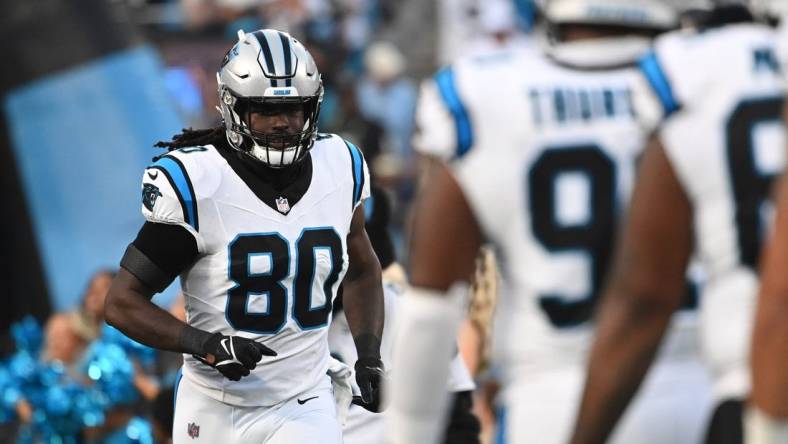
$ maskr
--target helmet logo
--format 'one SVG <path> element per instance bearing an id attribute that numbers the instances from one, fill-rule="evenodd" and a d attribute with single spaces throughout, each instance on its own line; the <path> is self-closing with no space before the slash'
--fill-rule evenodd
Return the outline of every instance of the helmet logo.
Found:
<path id="1" fill-rule="evenodd" d="M 222 99 L 224 102 L 224 103 L 228 105 L 232 105 L 233 101 L 233 99 L 232 95 L 229 91 L 225 90 L 222 95 Z"/>

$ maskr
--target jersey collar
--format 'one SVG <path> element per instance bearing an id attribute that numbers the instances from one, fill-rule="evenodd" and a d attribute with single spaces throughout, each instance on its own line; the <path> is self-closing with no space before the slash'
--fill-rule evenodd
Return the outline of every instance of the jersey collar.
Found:
<path id="1" fill-rule="evenodd" d="M 307 154 L 296 166 L 282 170 L 275 170 L 264 166 L 250 165 L 251 160 L 241 159 L 242 154 L 232 149 L 216 146 L 217 150 L 236 174 L 257 197 L 269 207 L 283 215 L 287 215 L 306 193 L 310 186 L 313 172 L 311 153 Z"/>

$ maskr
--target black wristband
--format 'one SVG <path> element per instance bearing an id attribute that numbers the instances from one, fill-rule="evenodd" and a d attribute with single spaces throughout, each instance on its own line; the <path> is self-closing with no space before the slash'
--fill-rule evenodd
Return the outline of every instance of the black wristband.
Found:
<path id="1" fill-rule="evenodd" d="M 365 357 L 360 357 L 354 365 L 354 369 L 355 368 L 357 372 L 359 367 L 378 367 L 383 368 L 384 366 L 381 358 L 371 357 L 370 355 Z"/>
<path id="2" fill-rule="evenodd" d="M 182 352 L 194 355 L 201 356 L 205 355 L 204 347 L 206 342 L 213 334 L 193 327 L 186 324 L 181 331 L 178 340 L 178 345 Z"/>
<path id="3" fill-rule="evenodd" d="M 381 340 L 376 335 L 369 333 L 365 333 L 353 338 L 354 340 L 359 360 L 366 358 L 380 359 L 380 348 Z"/>

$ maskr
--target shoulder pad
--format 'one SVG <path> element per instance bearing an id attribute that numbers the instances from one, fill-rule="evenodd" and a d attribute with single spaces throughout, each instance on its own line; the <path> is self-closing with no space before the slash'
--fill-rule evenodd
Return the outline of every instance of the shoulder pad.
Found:
<path id="1" fill-rule="evenodd" d="M 174 150 L 156 158 L 153 164 L 147 167 L 142 179 L 142 212 L 148 221 L 183 225 L 196 232 L 200 231 L 198 206 L 200 201 L 210 198 L 220 182 L 219 171 L 216 161 L 219 156 L 214 147 L 191 147 Z"/>

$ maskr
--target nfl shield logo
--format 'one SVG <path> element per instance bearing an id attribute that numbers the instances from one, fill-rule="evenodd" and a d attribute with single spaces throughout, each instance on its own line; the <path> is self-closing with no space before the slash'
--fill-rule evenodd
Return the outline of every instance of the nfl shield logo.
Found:
<path id="1" fill-rule="evenodd" d="M 189 437 L 193 439 L 198 438 L 199 436 L 200 428 L 197 424 L 193 423 L 188 423 L 187 428 L 187 432 Z"/>
<path id="2" fill-rule="evenodd" d="M 280 197 L 275 200 L 276 201 L 277 209 L 280 213 L 287 214 L 290 210 L 288 199 L 283 197 Z"/>

